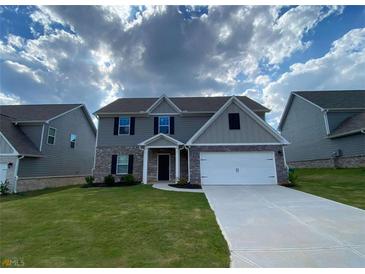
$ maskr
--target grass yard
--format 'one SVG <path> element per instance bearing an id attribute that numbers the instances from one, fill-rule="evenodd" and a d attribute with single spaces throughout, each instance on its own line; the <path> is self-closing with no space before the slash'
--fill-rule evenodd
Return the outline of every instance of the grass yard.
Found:
<path id="1" fill-rule="evenodd" d="M 298 182 L 294 188 L 306 192 L 356 207 L 363 209 L 365 209 L 365 168 L 358 168 L 356 169 L 295 169 L 295 173 L 298 174 Z"/>
<path id="2" fill-rule="evenodd" d="M 0 256 L 2 260 L 9 258 L 24 261 L 24 267 L 229 267 L 229 250 L 203 193 L 188 193 L 161 191 L 145 185 L 130 187 L 100 188 L 83 188 L 75 187 L 31 192 L 27 194 L 4 197 L 0 198 Z"/>

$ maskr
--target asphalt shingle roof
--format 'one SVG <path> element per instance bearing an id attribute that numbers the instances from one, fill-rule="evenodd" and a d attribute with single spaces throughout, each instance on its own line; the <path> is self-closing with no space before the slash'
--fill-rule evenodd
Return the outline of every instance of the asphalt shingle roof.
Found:
<path id="1" fill-rule="evenodd" d="M 8 116 L 0 115 L 0 130 L 1 132 L 17 151 L 18 153 L 22 155 L 26 155 L 41 156 L 42 154 L 25 134 L 21 131 L 19 127 L 14 125 L 12 120 L 7 117 Z"/>
<path id="2" fill-rule="evenodd" d="M 333 91 L 298 91 L 294 93 L 308 100 L 324 109 L 337 109 L 342 108 L 340 109 L 355 108 L 365 108 L 365 90 L 335 90 Z"/>
<path id="3" fill-rule="evenodd" d="M 219 97 L 168 97 L 173 103 L 183 111 L 193 112 L 196 111 L 210 111 L 214 112 L 218 110 L 231 97 L 227 96 L 221 96 Z M 95 112 L 95 114 L 106 113 L 131 112 L 144 112 L 160 98 L 120 98 L 115 101 L 102 108 Z M 257 111 L 262 111 L 269 112 L 270 110 L 253 100 L 245 96 L 236 96 L 239 100 L 252 110 Z"/>
<path id="4" fill-rule="evenodd" d="M 40 104 L 36 105 L 0 105 L 0 114 L 5 115 L 11 118 L 15 121 L 46 121 L 56 116 L 81 105 L 82 104 Z"/>
<path id="5" fill-rule="evenodd" d="M 351 132 L 357 132 L 363 129 L 365 129 L 365 112 L 361 112 L 350 117 L 345 120 L 331 133 L 330 137 L 333 136 L 342 135 Z"/>

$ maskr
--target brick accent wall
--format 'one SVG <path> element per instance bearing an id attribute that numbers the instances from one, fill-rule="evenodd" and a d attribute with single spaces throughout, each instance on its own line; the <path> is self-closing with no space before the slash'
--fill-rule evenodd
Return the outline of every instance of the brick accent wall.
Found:
<path id="1" fill-rule="evenodd" d="M 340 157 L 327 159 L 323 159 L 304 161 L 290 162 L 287 164 L 291 167 L 296 168 L 354 168 L 365 167 L 365 156 L 355 156 L 351 157 Z"/>
<path id="2" fill-rule="evenodd" d="M 85 183 L 84 176 L 68 176 L 64 177 L 60 177 L 38 178 L 19 178 L 17 182 L 17 192 L 23 192 L 48 188 L 51 188 L 72 185 L 78 185 L 83 184 Z"/>
<path id="3" fill-rule="evenodd" d="M 113 146 L 109 147 L 96 147 L 96 156 L 95 169 L 93 170 L 93 174 L 96 182 L 103 182 L 105 176 L 111 174 L 111 163 L 113 154 L 120 155 L 125 154 L 127 155 L 132 154 L 134 155 L 133 166 L 133 176 L 138 180 L 142 180 L 143 172 L 143 151 L 137 146 Z M 119 181 L 120 176 L 115 175 L 116 180 Z"/>
<path id="4" fill-rule="evenodd" d="M 267 145 L 247 146 L 241 145 L 243 146 L 192 146 L 190 149 L 190 171 L 191 169 L 190 178 L 190 182 L 194 184 L 201 184 L 200 163 L 200 152 L 234 152 L 243 151 L 241 152 L 250 151 L 274 151 L 275 157 L 276 166 L 278 183 L 283 184 L 287 182 L 287 171 L 283 154 L 283 149 L 281 145 Z"/>
<path id="5" fill-rule="evenodd" d="M 161 153 L 165 153 L 170 155 L 170 181 L 175 181 L 175 149 L 173 148 L 151 148 L 150 150 L 149 148 L 148 169 L 148 181 L 149 183 L 153 183 L 158 181 L 158 170 L 157 172 L 158 164 L 158 154 Z"/>

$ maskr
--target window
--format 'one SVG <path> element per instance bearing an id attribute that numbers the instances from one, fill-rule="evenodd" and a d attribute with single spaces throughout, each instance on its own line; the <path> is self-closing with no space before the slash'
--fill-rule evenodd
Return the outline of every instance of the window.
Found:
<path id="1" fill-rule="evenodd" d="M 170 121 L 169 116 L 160 116 L 159 119 L 159 133 L 169 134 L 167 133 L 169 133 L 169 127 Z"/>
<path id="2" fill-rule="evenodd" d="M 55 144 L 56 133 L 56 129 L 51 127 L 49 127 L 48 131 L 47 144 L 51 144 L 51 145 Z"/>
<path id="3" fill-rule="evenodd" d="M 236 130 L 240 129 L 240 120 L 239 113 L 229 113 L 229 129 L 232 130 Z"/>
<path id="4" fill-rule="evenodd" d="M 117 168 L 116 173 L 119 174 L 128 174 L 128 164 L 129 156 L 127 155 L 119 155 L 117 158 Z"/>
<path id="5" fill-rule="evenodd" d="M 128 117 L 120 117 L 119 120 L 119 134 L 129 134 L 130 132 L 130 118 Z"/>
<path id="6" fill-rule="evenodd" d="M 76 134 L 71 134 L 70 137 L 70 146 L 71 148 L 75 148 L 77 136 Z"/>

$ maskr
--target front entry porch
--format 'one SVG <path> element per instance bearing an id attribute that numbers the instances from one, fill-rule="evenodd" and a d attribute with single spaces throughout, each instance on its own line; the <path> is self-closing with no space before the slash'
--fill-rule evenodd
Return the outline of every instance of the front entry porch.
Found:
<path id="1" fill-rule="evenodd" d="M 143 150 L 143 177 L 142 179 L 143 183 L 168 182 L 175 182 L 181 178 L 188 179 L 188 153 L 182 143 L 164 134 L 159 134 L 139 144 Z"/>

